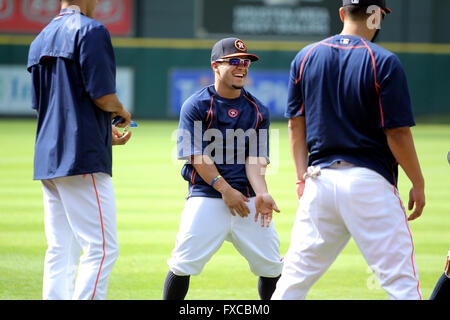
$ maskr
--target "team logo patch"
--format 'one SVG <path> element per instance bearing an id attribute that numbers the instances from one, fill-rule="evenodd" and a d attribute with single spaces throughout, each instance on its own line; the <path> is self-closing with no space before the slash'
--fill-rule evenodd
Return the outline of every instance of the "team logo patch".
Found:
<path id="1" fill-rule="evenodd" d="M 241 39 L 240 41 L 239 39 L 235 41 L 235 47 L 239 50 L 245 52 L 246 52 L 247 49 L 245 44 Z"/>
<path id="2" fill-rule="evenodd" d="M 235 109 L 231 109 L 228 111 L 228 115 L 232 118 L 236 118 L 238 116 L 239 112 Z"/>

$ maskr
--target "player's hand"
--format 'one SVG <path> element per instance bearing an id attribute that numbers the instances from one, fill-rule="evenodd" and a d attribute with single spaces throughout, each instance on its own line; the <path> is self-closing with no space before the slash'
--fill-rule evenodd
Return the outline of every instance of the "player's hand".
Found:
<path id="1" fill-rule="evenodd" d="M 236 213 L 240 216 L 244 218 L 248 216 L 250 214 L 250 210 L 246 204 L 246 202 L 249 202 L 249 199 L 245 197 L 242 193 L 235 189 L 230 187 L 226 191 L 222 193 L 222 197 L 225 203 L 229 209 L 231 214 L 235 217 Z"/>
<path id="2" fill-rule="evenodd" d="M 261 227 L 269 227 L 272 220 L 273 211 L 280 212 L 274 200 L 270 194 L 266 193 L 264 194 L 257 194 L 255 200 L 255 205 L 256 211 L 255 218 L 255 222 L 258 222 L 258 217 L 261 216 Z"/>
<path id="3" fill-rule="evenodd" d="M 113 119 L 119 116 L 123 118 L 125 120 L 122 122 L 117 124 L 116 126 L 122 128 L 124 128 L 131 123 L 131 114 L 124 108 L 122 108 L 122 110 L 116 113 L 112 113 L 112 119 Z"/>
<path id="4" fill-rule="evenodd" d="M 121 135 L 118 130 L 115 126 L 112 126 L 112 145 L 125 145 L 131 137 L 131 133 L 130 131 L 125 134 L 126 135 Z"/>
<path id="5" fill-rule="evenodd" d="M 296 186 L 296 190 L 298 198 L 299 201 L 303 195 L 305 187 L 305 181 L 299 181 L 301 180 L 297 181 Z"/>
<path id="6" fill-rule="evenodd" d="M 425 206 L 425 197 L 424 188 L 422 187 L 416 187 L 414 185 L 410 192 L 409 196 L 408 209 L 412 211 L 414 207 L 414 212 L 409 216 L 408 221 L 412 221 L 418 218 L 422 215 L 423 210 Z"/>

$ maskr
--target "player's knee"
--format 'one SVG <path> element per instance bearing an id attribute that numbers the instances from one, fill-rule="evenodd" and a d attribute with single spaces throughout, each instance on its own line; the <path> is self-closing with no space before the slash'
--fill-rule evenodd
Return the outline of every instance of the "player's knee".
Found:
<path id="1" fill-rule="evenodd" d="M 69 255 L 70 253 L 70 251 L 67 246 L 51 245 L 49 245 L 46 252 L 46 256 L 48 260 L 53 260 L 61 258 L 66 259 L 65 257 Z"/>
<path id="2" fill-rule="evenodd" d="M 280 276 L 282 271 L 283 265 L 283 263 L 280 259 L 280 261 L 267 262 L 263 264 L 258 264 L 250 265 L 250 268 L 251 272 L 260 277 L 272 278 L 276 278 Z"/>
<path id="3" fill-rule="evenodd" d="M 113 247 L 111 247 L 108 251 L 108 255 L 110 260 L 115 261 L 118 259 L 119 253 L 119 246 L 117 245 Z"/>
<path id="4" fill-rule="evenodd" d="M 119 248 L 117 244 L 111 244 L 109 245 L 92 245 L 89 249 L 85 254 L 87 255 L 87 259 L 98 261 L 103 261 L 104 265 L 108 264 L 113 263 L 117 260 L 119 253 Z"/>

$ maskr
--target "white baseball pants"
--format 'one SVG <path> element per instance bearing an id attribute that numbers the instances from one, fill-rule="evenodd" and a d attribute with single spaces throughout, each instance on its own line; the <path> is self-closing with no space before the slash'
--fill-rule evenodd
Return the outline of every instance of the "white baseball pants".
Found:
<path id="1" fill-rule="evenodd" d="M 118 245 L 116 227 L 116 216 L 115 197 L 111 177 L 103 172 L 81 176 L 74 176 L 42 181 L 45 218 L 45 231 L 48 247 L 45 257 L 43 284 L 43 300 L 104 300 L 106 297 L 109 275 L 118 256 Z M 80 257 L 82 250 L 84 254 Z"/>
<path id="2" fill-rule="evenodd" d="M 175 247 L 168 262 L 170 270 L 175 274 L 181 276 L 200 274 L 204 266 L 219 249 L 225 240 L 230 241 L 242 256 L 248 261 L 251 272 L 258 276 L 273 278 L 277 277 L 281 274 L 282 260 L 279 251 L 279 240 L 272 220 L 269 228 L 261 227 L 260 223 L 254 221 L 256 210 L 254 204 L 255 198 L 251 198 L 247 204 L 251 212 L 247 218 L 232 215 L 222 199 L 218 199 L 202 197 L 194 197 L 187 200 L 182 214 Z"/>
<path id="3" fill-rule="evenodd" d="M 305 299 L 308 292 L 313 285 L 326 271 L 334 261 L 352 236 L 355 242 L 368 264 L 374 272 L 381 287 L 387 292 L 389 299 L 409 300 L 422 298 L 414 252 L 412 237 L 404 207 L 399 197 L 397 189 L 378 173 L 365 168 L 344 166 L 320 170 L 321 174 L 315 178 L 307 179 L 304 194 L 300 201 L 295 223 L 292 230 L 290 247 L 285 257 L 282 275 L 272 298 L 274 300 L 286 300 Z"/>

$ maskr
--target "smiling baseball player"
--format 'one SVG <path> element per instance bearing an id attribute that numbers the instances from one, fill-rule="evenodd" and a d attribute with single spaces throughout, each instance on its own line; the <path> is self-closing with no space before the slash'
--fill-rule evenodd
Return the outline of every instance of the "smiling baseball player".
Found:
<path id="1" fill-rule="evenodd" d="M 216 43 L 212 50 L 211 64 L 215 77 L 215 84 L 205 88 L 191 96 L 183 105 L 180 116 L 178 145 L 179 159 L 188 160 L 182 170 L 182 176 L 189 184 L 189 193 L 181 218 L 179 230 L 172 256 L 168 261 L 169 269 L 164 286 L 163 298 L 170 300 L 184 299 L 188 291 L 190 275 L 199 275 L 204 266 L 221 246 L 225 240 L 232 242 L 235 247 L 247 260 L 253 273 L 259 277 L 258 290 L 261 299 L 270 299 L 281 271 L 282 265 L 279 249 L 279 240 L 271 219 L 273 210 L 279 211 L 274 201 L 268 192 L 264 174 L 268 158 L 268 132 L 270 121 L 268 108 L 243 88 L 251 63 L 260 59 L 256 56 L 247 52 L 245 42 L 236 38 L 227 38 Z M 214 152 L 208 152 L 212 136 L 217 147 Z M 230 131 L 237 133 L 228 139 Z M 255 222 L 261 216 L 261 224 Z"/>

